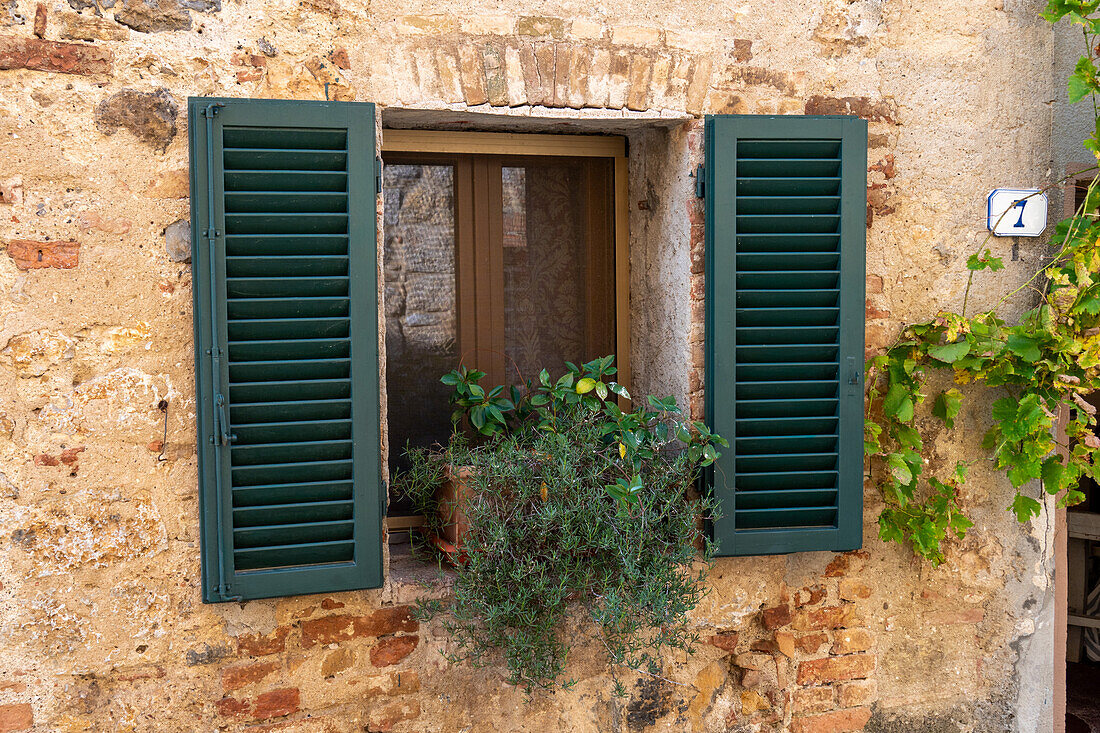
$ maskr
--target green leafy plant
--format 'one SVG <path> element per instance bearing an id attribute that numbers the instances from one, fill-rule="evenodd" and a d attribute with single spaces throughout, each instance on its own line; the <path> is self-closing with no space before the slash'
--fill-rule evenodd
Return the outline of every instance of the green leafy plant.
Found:
<path id="1" fill-rule="evenodd" d="M 962 313 L 941 312 L 934 320 L 908 325 L 892 348 L 866 362 L 869 410 L 865 425 L 865 448 L 873 481 L 883 493 L 886 505 L 878 520 L 882 540 L 909 543 L 917 554 L 938 564 L 945 559 L 942 542 L 951 537 L 962 537 L 972 525 L 959 498 L 968 465 L 957 463 L 946 479 L 923 475 L 928 434 L 937 423 L 952 431 L 964 405 L 964 392 L 953 386 L 938 391 L 930 407 L 931 425 L 921 415 L 933 371 L 949 373 L 956 385 L 982 384 L 995 391 L 991 409 L 992 425 L 981 444 L 997 469 L 1004 471 L 1016 490 L 1009 508 L 1022 523 L 1039 514 L 1042 504 L 1026 487 L 1035 480 L 1063 506 L 1081 502 L 1085 496 L 1076 488 L 1083 475 L 1100 480 L 1100 442 L 1093 432 L 1096 409 L 1083 397 L 1100 387 L 1100 194 L 1094 181 L 1076 215 L 1058 224 L 1050 242 L 1058 251 L 1050 262 L 987 311 L 967 317 L 970 288 L 977 273 L 1001 270 L 1005 264 L 986 247 L 987 240 L 966 260 L 969 273 Z M 1065 18 L 1082 26 L 1089 54 L 1082 57 L 1069 81 L 1070 102 L 1096 97 L 1100 90 L 1094 56 L 1100 31 L 1099 1 L 1050 0 L 1044 16 L 1053 23 Z M 998 308 L 1026 289 L 1036 293 L 1037 302 L 1011 325 L 997 315 Z M 1054 427 L 1060 410 L 1065 414 L 1065 444 L 1055 442 Z M 1097 133 L 1083 143 L 1100 158 L 1100 117 L 1097 113 Z"/>
<path id="2" fill-rule="evenodd" d="M 622 410 L 616 398 L 629 399 L 626 389 L 614 381 L 613 356 L 579 365 L 568 364 L 564 375 L 553 380 L 547 371 L 504 397 L 504 388 L 482 389 L 483 373 L 462 368 L 441 378 L 454 389 L 456 435 L 445 447 L 409 451 L 411 470 L 396 480 L 436 531 L 440 531 L 437 490 L 451 466 L 467 467 L 471 491 L 463 507 L 467 523 L 453 596 L 443 623 L 454 637 L 456 650 L 448 659 L 480 666 L 505 661 L 510 682 L 531 689 L 559 685 L 572 637 L 565 631 L 570 615 L 591 620 L 590 628 L 612 664 L 657 675 L 662 648 L 689 649 L 697 639 L 685 619 L 702 597 L 712 547 L 699 518 L 717 515 L 716 502 L 693 491 L 701 469 L 715 461 L 726 442 L 701 423 L 684 420 L 674 398 L 647 397 L 639 409 Z M 445 610 L 439 602 L 420 605 L 424 618 Z M 468 437 L 458 428 L 467 423 L 476 435 Z"/>

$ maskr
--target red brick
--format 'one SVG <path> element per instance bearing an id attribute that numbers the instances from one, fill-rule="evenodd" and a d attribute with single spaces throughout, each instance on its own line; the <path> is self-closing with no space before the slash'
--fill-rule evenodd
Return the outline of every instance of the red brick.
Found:
<path id="1" fill-rule="evenodd" d="M 808 713 L 829 711 L 835 708 L 834 689 L 830 686 L 821 686 L 795 690 L 792 695 L 791 712 L 796 713 Z"/>
<path id="2" fill-rule="evenodd" d="M 238 666 L 223 668 L 221 672 L 223 690 L 227 692 L 233 691 L 257 682 L 268 676 L 280 666 L 278 662 L 271 661 Z"/>
<path id="3" fill-rule="evenodd" d="M 410 654 L 417 646 L 419 642 L 419 636 L 400 636 L 380 640 L 370 651 L 371 663 L 377 667 L 389 666 L 399 662 Z"/>
<path id="4" fill-rule="evenodd" d="M 0 705 L 0 733 L 8 733 L 30 729 L 34 724 L 32 706 L 28 703 Z"/>
<path id="5" fill-rule="evenodd" d="M 724 632 L 724 633 L 713 635 L 709 638 L 708 643 L 724 651 L 731 653 L 735 651 L 738 642 L 739 634 L 736 632 Z"/>
<path id="6" fill-rule="evenodd" d="M 0 691 L 11 691 L 17 694 L 20 694 L 26 691 L 27 685 L 22 682 L 4 682 L 0 684 Z M 0 583 L 0 591 L 4 586 Z"/>
<path id="7" fill-rule="evenodd" d="M 329 644 L 360 637 L 374 637 L 392 634 L 400 631 L 417 632 L 420 624 L 412 617 L 408 606 L 379 609 L 369 616 L 335 615 L 302 622 L 302 648 L 309 648 L 316 644 Z"/>
<path id="8" fill-rule="evenodd" d="M 933 625 L 945 625 L 968 624 L 981 623 L 984 618 L 984 611 L 980 608 L 971 608 L 967 609 L 962 609 L 931 612 L 926 616 L 927 622 Z"/>
<path id="9" fill-rule="evenodd" d="M 875 320 L 888 318 L 892 315 L 890 311 L 881 309 L 868 302 L 865 306 L 865 316 L 867 320 Z"/>
<path id="10" fill-rule="evenodd" d="M 255 719 L 267 719 L 289 715 L 298 711 L 300 702 L 300 694 L 298 688 L 282 688 L 261 694 L 256 697 L 251 712 L 251 717 Z"/>
<path id="11" fill-rule="evenodd" d="M 868 704 L 874 701 L 877 696 L 877 683 L 873 680 L 859 680 L 846 683 L 838 686 L 838 700 L 840 707 L 855 707 Z"/>
<path id="12" fill-rule="evenodd" d="M 226 697 L 216 701 L 215 705 L 218 713 L 224 716 L 238 716 L 247 714 L 250 708 L 249 702 L 231 697 Z"/>
<path id="13" fill-rule="evenodd" d="M 864 678 L 868 677 L 875 668 L 875 659 L 873 655 L 865 654 L 855 654 L 841 657 L 831 657 L 803 662 L 799 664 L 797 680 L 800 685 L 810 685 Z"/>
<path id="14" fill-rule="evenodd" d="M 817 633 L 798 636 L 795 643 L 798 649 L 804 653 L 809 654 L 816 654 L 821 647 L 828 642 L 828 636 L 823 633 Z"/>
<path id="15" fill-rule="evenodd" d="M 257 634 L 247 634 L 237 637 L 237 651 L 238 655 L 261 656 L 284 652 L 286 639 L 290 630 L 290 626 L 282 626 L 275 629 L 272 633 L 267 635 Z"/>
<path id="16" fill-rule="evenodd" d="M 762 615 L 762 619 L 764 624 L 767 629 L 772 630 L 785 626 L 792 622 L 790 607 L 786 605 L 779 606 L 763 610 Z"/>
<path id="17" fill-rule="evenodd" d="M 797 631 L 811 631 L 859 626 L 863 623 L 852 605 L 841 605 L 798 611 L 792 623 L 793 628 Z"/>
<path id="18" fill-rule="evenodd" d="M 827 566 L 824 572 L 825 577 L 841 577 L 854 570 L 858 571 L 864 567 L 869 556 L 868 552 L 861 550 L 854 551 L 837 555 Z"/>
<path id="19" fill-rule="evenodd" d="M 873 274 L 866 275 L 866 293 L 871 294 L 879 294 L 884 292 L 884 283 L 881 276 Z"/>
<path id="20" fill-rule="evenodd" d="M 871 717 L 871 709 L 864 707 L 794 718 L 791 722 L 791 733 L 845 733 L 862 730 Z"/>
<path id="21" fill-rule="evenodd" d="M 25 270 L 46 268 L 73 269 L 78 265 L 79 253 L 79 243 L 74 241 L 60 242 L 42 242 L 30 240 L 15 240 L 7 242 L 7 250 L 18 269 Z"/>
<path id="22" fill-rule="evenodd" d="M 835 655 L 842 655 L 868 651 L 873 646 L 873 637 L 867 629 L 851 629 L 849 630 L 838 630 L 834 635 L 834 643 L 830 652 Z"/>
<path id="23" fill-rule="evenodd" d="M 338 615 L 303 621 L 301 627 L 302 635 L 301 644 L 303 648 L 309 648 L 316 644 L 328 644 L 348 640 L 355 637 L 355 617 L 346 615 Z"/>
<path id="24" fill-rule="evenodd" d="M 689 222 L 695 225 L 705 225 L 705 205 L 704 200 L 692 197 L 686 204 L 688 212 Z"/>
<path id="25" fill-rule="evenodd" d="M 336 601 L 335 599 L 330 598 L 326 598 L 322 600 L 320 605 L 323 610 L 332 610 L 339 609 L 345 607 L 344 603 Z"/>
<path id="26" fill-rule="evenodd" d="M 37 38 L 6 36 L 0 36 L 0 70 L 13 69 L 22 69 L 84 75 L 105 74 L 111 71 L 113 59 L 111 52 L 98 46 L 42 40 Z"/>
<path id="27" fill-rule="evenodd" d="M 853 578 L 842 578 L 839 583 L 839 595 L 842 600 L 854 601 L 870 597 L 871 593 L 870 587 L 857 579 Z"/>

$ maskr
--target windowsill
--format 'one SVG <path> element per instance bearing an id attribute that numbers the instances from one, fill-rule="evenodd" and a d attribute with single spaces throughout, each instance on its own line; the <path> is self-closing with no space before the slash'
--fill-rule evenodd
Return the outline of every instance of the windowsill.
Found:
<path id="1" fill-rule="evenodd" d="M 457 575 L 454 569 L 447 566 L 441 567 L 414 555 L 409 543 L 389 545 L 389 560 L 384 589 L 384 593 L 390 602 L 398 604 L 413 603 L 419 599 L 442 599 L 451 595 Z"/>

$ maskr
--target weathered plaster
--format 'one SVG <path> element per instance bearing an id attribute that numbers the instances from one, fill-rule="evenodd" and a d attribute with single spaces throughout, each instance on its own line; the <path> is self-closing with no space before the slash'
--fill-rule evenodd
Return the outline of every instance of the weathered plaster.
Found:
<path id="1" fill-rule="evenodd" d="M 500 669 L 449 668 L 438 654 L 450 645 L 439 624 L 416 625 L 402 608 L 422 593 L 423 570 L 395 559 L 385 589 L 206 607 L 199 597 L 190 271 L 178 246 L 166 250 L 165 231 L 188 219 L 186 119 L 166 120 L 191 95 L 324 99 L 375 101 L 386 126 L 617 133 L 630 139 L 632 346 L 637 389 L 671 393 L 701 409 L 701 213 L 689 175 L 701 158 L 700 114 L 854 112 L 870 120 L 867 339 L 871 350 L 888 345 L 903 322 L 962 305 L 965 257 L 984 239 L 984 196 L 996 185 L 1043 185 L 1052 157 L 1052 30 L 1038 17 L 1041 1 L 751 0 L 738 4 L 628 0 L 614 4 L 316 0 L 208 3 L 185 0 L 50 3 L 41 42 L 34 37 L 35 2 L 15 0 L 0 11 L 0 243 L 0 402 L 0 729 L 47 731 L 193 731 L 272 725 L 295 731 L 429 730 L 711 730 L 1044 731 L 1049 729 L 1051 532 L 1042 518 L 1023 531 L 1004 509 L 1013 491 L 1003 477 L 977 464 L 963 497 L 977 525 L 936 570 L 877 538 L 878 498 L 867 490 L 863 551 L 719 560 L 713 567 L 709 595 L 692 615 L 704 641 L 693 655 L 669 656 L 662 681 L 621 672 L 629 697 L 617 701 L 595 643 L 579 643 L 570 662 L 574 690 L 525 697 L 503 683 Z M 1012 261 L 1010 241 L 990 244 L 1009 266 L 976 282 L 972 307 L 986 307 L 1029 274 L 1044 252 L 1042 241 L 1020 242 L 1020 260 Z M 930 442 L 930 471 L 977 458 L 985 421 L 977 405 L 956 433 Z M 578 618 L 568 631 L 581 640 L 591 631 Z"/>

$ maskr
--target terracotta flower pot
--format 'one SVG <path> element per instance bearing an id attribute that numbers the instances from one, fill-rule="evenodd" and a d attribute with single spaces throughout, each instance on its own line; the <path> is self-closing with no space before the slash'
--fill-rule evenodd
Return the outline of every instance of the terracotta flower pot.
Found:
<path id="1" fill-rule="evenodd" d="M 448 466 L 444 482 L 438 488 L 438 513 L 443 526 L 441 538 L 454 547 L 461 550 L 463 546 L 463 539 L 468 527 L 465 509 L 469 502 L 472 491 L 470 484 L 472 469 L 468 466 Z"/>

